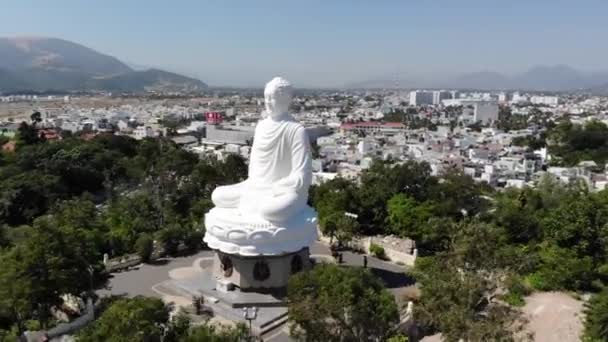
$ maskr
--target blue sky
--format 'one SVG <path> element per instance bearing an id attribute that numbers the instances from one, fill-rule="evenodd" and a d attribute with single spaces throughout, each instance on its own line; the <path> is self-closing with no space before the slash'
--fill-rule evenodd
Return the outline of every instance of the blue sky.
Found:
<path id="1" fill-rule="evenodd" d="M 306 1 L 234 0 L 57 0 L 3 0 L 0 9 L 0 36 L 25 35 L 50 36 L 74 41 L 132 63 L 159 67 L 195 76 L 213 85 L 258 85 L 278 74 L 288 77 L 298 86 L 339 86 L 349 82 L 389 77 L 396 74 L 421 75 L 433 77 L 447 73 L 493 70 L 508 73 L 519 72 L 536 65 L 567 64 L 583 70 L 608 70 L 608 0 L 400 0 L 310 0 Z"/>

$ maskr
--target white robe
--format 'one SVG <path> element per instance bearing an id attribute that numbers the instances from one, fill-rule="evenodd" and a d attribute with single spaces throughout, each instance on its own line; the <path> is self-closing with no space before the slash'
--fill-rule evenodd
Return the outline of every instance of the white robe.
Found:
<path id="1" fill-rule="evenodd" d="M 249 166 L 248 178 L 245 182 L 239 203 L 239 210 L 245 214 L 258 213 L 262 207 L 266 207 L 276 200 L 280 199 L 293 202 L 285 208 L 285 215 L 289 216 L 305 206 L 308 195 L 308 189 L 312 180 L 310 145 L 307 133 L 304 127 L 292 117 L 288 117 L 278 122 L 270 118 L 261 119 L 256 127 Z"/>

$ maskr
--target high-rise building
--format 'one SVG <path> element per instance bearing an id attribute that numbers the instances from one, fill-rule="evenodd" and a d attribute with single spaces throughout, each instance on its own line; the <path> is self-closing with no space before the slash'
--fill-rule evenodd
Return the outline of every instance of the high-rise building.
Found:
<path id="1" fill-rule="evenodd" d="M 433 92 L 416 90 L 411 92 L 410 91 L 410 95 L 409 104 L 414 106 L 427 105 L 432 105 L 433 103 Z"/>
<path id="2" fill-rule="evenodd" d="M 508 100 L 508 94 L 504 92 L 498 94 L 498 101 L 501 103 L 506 103 Z"/>
<path id="3" fill-rule="evenodd" d="M 515 92 L 513 95 L 511 102 L 514 103 L 518 103 L 527 102 L 528 100 L 528 98 L 524 95 L 520 95 L 520 93 L 519 92 Z"/>
<path id="4" fill-rule="evenodd" d="M 497 101 L 493 100 L 486 100 L 474 98 L 464 98 L 460 99 L 455 99 L 443 100 L 443 104 L 447 106 L 462 106 L 463 108 L 462 114 L 460 118 L 464 123 L 469 124 L 480 122 L 483 124 L 488 124 L 498 119 L 499 110 Z"/>
<path id="5" fill-rule="evenodd" d="M 453 98 L 452 97 L 452 94 L 449 92 L 444 90 L 441 90 L 437 91 L 433 91 L 433 105 L 440 105 L 442 102 L 442 100 L 449 99 Z"/>

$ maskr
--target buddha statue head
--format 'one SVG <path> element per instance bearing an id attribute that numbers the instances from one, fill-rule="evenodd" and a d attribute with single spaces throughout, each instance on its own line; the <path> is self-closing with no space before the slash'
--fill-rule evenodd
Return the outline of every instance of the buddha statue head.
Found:
<path id="1" fill-rule="evenodd" d="M 276 77 L 267 83 L 264 92 L 266 112 L 265 115 L 269 116 L 274 119 L 278 119 L 287 113 L 293 96 L 293 87 L 288 81 L 280 77 Z"/>

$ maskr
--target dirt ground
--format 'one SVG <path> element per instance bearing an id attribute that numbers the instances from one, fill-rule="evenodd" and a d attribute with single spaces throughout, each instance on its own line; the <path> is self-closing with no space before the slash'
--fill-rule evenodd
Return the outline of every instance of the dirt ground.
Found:
<path id="1" fill-rule="evenodd" d="M 529 320 L 528 326 L 528 330 L 534 334 L 534 341 L 539 342 L 579 342 L 582 334 L 584 318 L 582 316 L 583 306 L 583 302 L 575 299 L 566 293 L 556 292 L 545 292 L 543 293 L 536 293 L 526 298 L 526 304 L 523 308 L 523 312 Z M 441 334 L 424 337 L 422 342 L 437 342 L 441 341 Z"/>
<path id="2" fill-rule="evenodd" d="M 555 341 L 566 342 L 575 342 L 579 341 L 582 334 L 584 318 L 582 316 L 583 306 L 583 302 L 575 299 L 566 293 L 556 292 L 547 292 L 543 293 L 536 293 L 526 298 L 526 304 L 523 309 L 529 320 L 528 328 L 530 332 L 534 332 L 534 341 L 541 342 L 551 342 Z"/>

